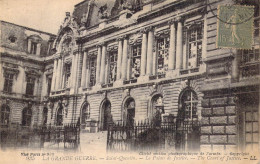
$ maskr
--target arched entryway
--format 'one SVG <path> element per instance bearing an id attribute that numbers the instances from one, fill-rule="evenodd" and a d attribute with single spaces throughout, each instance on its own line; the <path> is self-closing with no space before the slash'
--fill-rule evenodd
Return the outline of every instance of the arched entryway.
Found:
<path id="1" fill-rule="evenodd" d="M 135 102 L 133 98 L 128 98 L 125 103 L 124 107 L 125 113 L 126 111 L 125 119 L 126 125 L 131 126 L 135 125 L 134 124 L 135 112 Z"/>
<path id="2" fill-rule="evenodd" d="M 160 114 L 163 113 L 164 113 L 163 98 L 164 97 L 160 94 L 155 94 L 151 99 L 150 108 L 149 115 L 149 119 L 152 120 L 156 117 L 156 115 L 158 112 L 158 110 Z"/>
<path id="3" fill-rule="evenodd" d="M 194 92 L 191 88 L 187 88 L 183 91 L 182 91 L 179 97 L 179 106 L 176 123 L 177 128 L 176 139 L 176 149 L 179 150 L 185 151 L 190 150 L 198 150 L 200 146 L 199 144 L 200 142 L 200 137 L 199 132 L 200 134 L 198 123 L 198 108 L 197 110 L 198 104 L 198 97 L 195 91 Z"/>
<path id="4" fill-rule="evenodd" d="M 81 114 L 81 124 L 83 128 L 85 127 L 88 119 L 90 119 L 90 108 L 89 103 L 85 102 L 82 107 Z"/>
<path id="5" fill-rule="evenodd" d="M 56 117 L 56 126 L 62 126 L 63 124 L 63 108 L 62 104 L 59 104 L 59 106 L 57 110 Z"/>
<path id="6" fill-rule="evenodd" d="M 45 107 L 43 109 L 43 123 L 42 121 L 44 127 L 45 126 L 47 125 L 48 113 L 48 109 L 49 108 Z"/>
<path id="7" fill-rule="evenodd" d="M 31 125 L 32 117 L 32 109 L 29 107 L 27 107 L 23 109 L 22 114 L 22 125 L 25 126 L 30 126 Z"/>
<path id="8" fill-rule="evenodd" d="M 111 104 L 109 100 L 104 100 L 103 104 L 102 102 L 101 111 L 101 124 L 100 129 L 106 131 L 104 130 L 108 130 L 109 125 L 113 123 L 113 120 L 111 112 Z"/>

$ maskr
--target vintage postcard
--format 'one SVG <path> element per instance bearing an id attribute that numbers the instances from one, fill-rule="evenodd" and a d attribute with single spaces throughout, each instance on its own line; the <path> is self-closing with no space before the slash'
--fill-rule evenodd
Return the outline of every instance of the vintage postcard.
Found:
<path id="1" fill-rule="evenodd" d="M 0 0 L 0 149 L 0 164 L 5 163 L 118 163 L 241 163 L 260 164 L 260 100 L 259 96 L 260 68 L 259 48 L 260 44 L 260 4 L 259 0 L 65 0 Z"/>

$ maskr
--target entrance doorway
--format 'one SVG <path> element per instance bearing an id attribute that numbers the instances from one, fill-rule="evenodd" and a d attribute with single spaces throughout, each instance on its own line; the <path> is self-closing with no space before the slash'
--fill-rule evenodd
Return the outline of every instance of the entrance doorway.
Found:
<path id="1" fill-rule="evenodd" d="M 109 100 L 105 100 L 105 101 L 102 106 L 101 121 L 101 130 L 105 131 L 108 130 L 109 125 L 113 123 L 113 119 L 111 113 L 111 104 Z"/>

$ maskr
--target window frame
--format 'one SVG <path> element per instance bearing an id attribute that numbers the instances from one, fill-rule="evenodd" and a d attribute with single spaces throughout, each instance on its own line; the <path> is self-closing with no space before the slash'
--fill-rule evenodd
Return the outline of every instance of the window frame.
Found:
<path id="1" fill-rule="evenodd" d="M 133 79 L 138 79 L 136 78 L 140 77 L 141 71 L 141 64 L 142 48 L 142 44 L 134 44 L 136 45 L 132 45 L 131 48 L 131 73 L 130 78 Z M 139 66 L 139 70 L 135 71 L 133 70 L 136 70 L 135 65 L 134 67 L 135 62 L 133 61 L 137 60 L 138 58 L 140 62 Z M 133 54 L 135 54 L 134 51 L 136 47 L 136 55 Z"/>
<path id="2" fill-rule="evenodd" d="M 4 104 L 1 106 L 0 117 L 1 115 L 0 120 L 1 120 L 0 123 L 2 125 L 9 125 L 10 121 L 11 111 L 10 107 L 6 104 Z M 7 120 L 7 122 L 6 124 L 4 120 Z"/>
<path id="3" fill-rule="evenodd" d="M 31 107 L 25 107 L 22 111 L 22 126 L 29 126 L 27 127 L 31 126 L 32 122 L 32 111 Z"/>
<path id="4" fill-rule="evenodd" d="M 26 93 L 24 94 L 31 96 L 35 95 L 34 94 L 34 91 L 35 87 L 36 77 L 30 76 L 26 76 Z"/>
<path id="5" fill-rule="evenodd" d="M 201 66 L 202 64 L 202 53 L 203 39 L 204 31 L 203 25 L 204 27 L 204 21 L 200 21 L 194 24 L 190 25 L 191 26 L 186 29 L 186 44 L 187 48 L 186 53 L 187 53 L 186 55 L 187 57 L 185 62 L 187 63 L 187 68 L 189 69 L 193 69 Z M 191 45 L 195 43 L 196 51 L 195 57 L 192 57 L 191 54 L 192 50 L 191 49 Z M 189 40 L 191 39 L 191 35 L 192 31 L 195 31 L 195 40 Z M 198 50 L 198 45 L 201 47 L 199 53 Z M 200 29 L 200 36 L 198 33 Z M 201 44 L 198 44 L 199 42 Z M 186 26 L 188 26 L 187 24 Z M 198 37 L 199 36 L 201 37 Z"/>
<path id="6" fill-rule="evenodd" d="M 88 62 L 89 70 L 89 87 L 91 87 L 95 86 L 96 82 L 96 78 L 97 62 L 97 57 L 96 55 L 92 55 L 90 56 L 89 57 L 89 64 Z M 93 68 L 92 66 L 93 63 Z"/>
<path id="7" fill-rule="evenodd" d="M 157 55 L 155 56 L 157 56 L 156 61 L 157 59 L 156 64 L 156 69 L 157 75 L 160 74 L 165 74 L 168 70 L 168 63 L 166 68 L 165 66 L 166 60 L 169 64 L 169 53 L 170 39 L 170 35 L 162 35 L 156 38 L 156 51 Z M 163 40 L 164 45 L 165 47 L 161 49 L 159 49 L 159 40 Z M 162 66 L 163 67 L 159 68 L 160 67 L 159 62 L 160 59 L 162 60 Z M 161 52 L 165 52 L 166 50 L 167 52 L 162 54 L 160 58 L 160 53 Z M 167 49 L 165 45 L 167 45 L 166 43 L 168 39 L 168 45 Z"/>
<path id="8" fill-rule="evenodd" d="M 4 78 L 5 78 L 4 82 L 4 86 L 3 91 L 7 93 L 12 93 L 13 86 L 15 73 L 8 72 L 4 72 Z"/>

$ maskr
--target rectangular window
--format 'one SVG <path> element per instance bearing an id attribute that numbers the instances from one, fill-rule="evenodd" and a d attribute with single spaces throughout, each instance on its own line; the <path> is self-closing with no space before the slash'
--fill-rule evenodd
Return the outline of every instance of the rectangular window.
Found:
<path id="1" fill-rule="evenodd" d="M 67 62 L 65 65 L 65 74 L 64 72 L 65 75 L 64 88 L 66 88 L 70 87 L 70 83 L 71 69 L 71 63 L 68 64 Z"/>
<path id="2" fill-rule="evenodd" d="M 188 68 L 195 68 L 202 64 L 202 41 L 203 37 L 202 28 L 204 26 L 200 25 L 195 25 L 195 27 L 191 27 L 188 31 L 187 36 L 188 34 Z"/>
<path id="3" fill-rule="evenodd" d="M 168 52 L 169 47 L 169 43 L 170 39 L 168 35 L 167 37 L 157 39 L 157 45 L 158 59 L 157 63 L 158 65 L 157 70 L 158 74 L 164 74 L 168 69 L 168 62 L 169 50 Z"/>
<path id="4" fill-rule="evenodd" d="M 47 90 L 47 94 L 49 97 L 51 89 L 52 78 L 47 78 L 47 84 L 48 82 Z"/>
<path id="5" fill-rule="evenodd" d="M 27 80 L 26 78 L 27 82 L 26 89 L 26 95 L 33 95 L 34 93 L 35 78 L 33 77 L 31 77 L 27 76 Z"/>
<path id="6" fill-rule="evenodd" d="M 132 78 L 134 79 L 140 76 L 141 58 L 141 44 L 137 45 L 134 45 L 132 48 L 132 63 L 131 74 L 132 72 L 131 77 Z"/>
<path id="7" fill-rule="evenodd" d="M 260 74 L 260 62 L 259 53 L 260 53 L 259 49 L 260 45 L 260 41 L 259 36 L 260 38 L 259 31 L 259 19 L 255 19 L 254 24 L 254 33 L 253 46 L 251 50 L 244 50 L 242 51 L 241 66 L 241 74 L 242 78 L 244 77 L 248 77 L 258 75 Z"/>
<path id="8" fill-rule="evenodd" d="M 13 82 L 14 74 L 10 73 L 4 73 L 5 82 L 4 83 L 4 92 L 11 93 L 12 91 Z"/>
<path id="9" fill-rule="evenodd" d="M 258 148 L 259 142 L 259 131 L 258 124 L 259 126 L 258 119 L 258 112 L 256 111 L 248 111 L 246 112 L 245 113 L 245 142 L 246 150 L 248 151 L 252 150 L 256 150 Z"/>
<path id="10" fill-rule="evenodd" d="M 96 62 L 97 58 L 96 56 L 91 56 L 90 59 L 89 67 L 90 69 L 90 87 L 95 85 L 96 81 L 96 70 L 97 60 Z"/>
<path id="11" fill-rule="evenodd" d="M 117 56 L 117 51 L 111 51 L 109 54 L 109 63 L 110 61 L 109 66 L 109 83 L 113 83 L 116 79 L 117 65 L 117 58 L 118 54 Z"/>
<path id="12" fill-rule="evenodd" d="M 32 42 L 31 45 L 31 49 L 30 53 L 32 54 L 36 54 L 37 50 L 37 43 L 36 42 Z"/>

